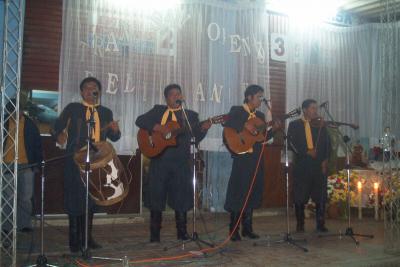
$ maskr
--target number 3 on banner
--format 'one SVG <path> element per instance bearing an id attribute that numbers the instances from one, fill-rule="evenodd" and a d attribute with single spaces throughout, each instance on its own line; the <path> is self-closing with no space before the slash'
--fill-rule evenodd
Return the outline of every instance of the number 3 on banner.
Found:
<path id="1" fill-rule="evenodd" d="M 286 36 L 282 34 L 276 33 L 271 33 L 271 59 L 273 60 L 285 62 L 287 61 L 286 39 Z"/>

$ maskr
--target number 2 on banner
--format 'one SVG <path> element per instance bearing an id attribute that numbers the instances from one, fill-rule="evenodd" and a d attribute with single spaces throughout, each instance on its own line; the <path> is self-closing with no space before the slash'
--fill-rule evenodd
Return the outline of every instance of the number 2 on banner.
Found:
<path id="1" fill-rule="evenodd" d="M 271 59 L 273 60 L 285 62 L 287 61 L 286 39 L 286 36 L 282 34 L 276 33 L 271 33 Z"/>

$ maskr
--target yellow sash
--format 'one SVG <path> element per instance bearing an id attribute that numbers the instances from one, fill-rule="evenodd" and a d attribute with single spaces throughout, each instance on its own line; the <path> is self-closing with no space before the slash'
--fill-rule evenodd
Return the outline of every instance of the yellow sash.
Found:
<path id="1" fill-rule="evenodd" d="M 307 149 L 310 150 L 314 149 L 313 140 L 311 129 L 310 122 L 304 118 L 302 118 L 302 120 L 304 123 L 305 132 L 307 145 Z"/>
<path id="2" fill-rule="evenodd" d="M 82 101 L 82 103 L 86 108 L 87 106 L 86 113 L 86 120 L 88 120 L 90 119 L 91 111 L 93 111 L 94 120 L 95 124 L 94 130 L 92 133 L 92 137 L 96 143 L 100 141 L 100 136 L 101 128 L 99 115 L 96 108 L 100 104 L 91 105 L 84 101 Z"/>
<path id="3" fill-rule="evenodd" d="M 165 125 L 168 119 L 170 113 L 172 113 L 172 121 L 175 121 L 176 123 L 177 119 L 175 113 L 175 111 L 177 111 L 181 110 L 181 108 L 173 109 L 168 107 L 166 111 L 164 113 L 162 117 L 161 124 L 161 125 Z"/>
<path id="4" fill-rule="evenodd" d="M 255 110 L 252 112 L 247 104 L 246 103 L 242 105 L 244 109 L 248 114 L 249 112 L 249 116 L 247 120 L 249 120 L 256 117 L 256 112 Z"/>

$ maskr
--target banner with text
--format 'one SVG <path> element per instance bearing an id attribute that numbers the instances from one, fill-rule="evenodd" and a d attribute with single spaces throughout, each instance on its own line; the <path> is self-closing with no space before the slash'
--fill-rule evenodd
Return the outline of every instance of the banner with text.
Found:
<path id="1" fill-rule="evenodd" d="M 79 0 L 75 1 L 64 1 L 63 14 L 63 27 L 60 69 L 60 110 L 72 101 L 80 101 L 79 83 L 85 76 L 95 76 L 103 83 L 102 104 L 110 108 L 114 113 L 115 120 L 119 120 L 122 132 L 122 139 L 115 145 L 118 153 L 130 153 L 137 148 L 136 138 L 137 128 L 134 124 L 136 118 L 156 104 L 164 103 L 163 88 L 170 83 L 179 83 L 182 87 L 188 108 L 198 111 L 202 119 L 229 112 L 230 106 L 242 104 L 244 88 L 249 84 L 255 83 L 264 87 L 266 96 L 269 100 L 268 81 L 268 15 L 263 7 L 223 3 L 216 4 L 208 1 L 184 1 L 177 6 L 162 10 L 138 8 L 128 1 L 94 0 Z M 222 150 L 222 127 L 214 125 L 201 145 L 203 149 L 218 151 Z"/>

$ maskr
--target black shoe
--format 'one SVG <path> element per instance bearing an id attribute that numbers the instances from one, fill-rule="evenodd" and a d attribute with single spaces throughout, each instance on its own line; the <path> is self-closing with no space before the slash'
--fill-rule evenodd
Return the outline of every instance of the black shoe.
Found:
<path id="1" fill-rule="evenodd" d="M 150 241 L 152 243 L 160 243 L 160 235 L 157 235 L 151 234 Z"/>
<path id="2" fill-rule="evenodd" d="M 305 218 L 304 207 L 305 209 L 304 204 L 295 204 L 295 212 L 297 224 L 296 227 L 296 232 L 299 233 L 304 233 L 305 231 L 305 227 L 304 229 L 305 221 L 304 223 Z"/>
<path id="3" fill-rule="evenodd" d="M 254 232 L 243 229 L 241 234 L 242 234 L 243 237 L 247 237 L 251 239 L 258 239 L 259 237 L 260 236 L 255 233 Z"/>
<path id="4" fill-rule="evenodd" d="M 186 232 L 179 232 L 178 230 L 177 234 L 177 238 L 178 240 L 182 240 L 185 241 L 190 239 L 190 237 L 188 233 Z"/>
<path id="5" fill-rule="evenodd" d="M 159 243 L 160 241 L 160 235 L 162 216 L 162 212 L 160 211 L 151 211 L 150 218 L 150 242 L 152 243 L 156 242 Z"/>
<path id="6" fill-rule="evenodd" d="M 241 235 L 240 237 L 239 232 L 237 229 L 232 235 L 230 239 L 230 240 L 234 242 L 239 241 L 241 241 Z"/>
<path id="7" fill-rule="evenodd" d="M 316 203 L 316 228 L 317 232 L 323 232 L 321 233 L 328 232 L 328 230 L 325 226 L 325 203 Z"/>
<path id="8" fill-rule="evenodd" d="M 184 241 L 190 239 L 190 237 L 187 232 L 187 213 L 185 212 L 175 211 L 175 216 L 177 232 L 177 238 L 178 240 L 182 240 Z"/>
<path id="9" fill-rule="evenodd" d="M 317 228 L 317 232 L 326 233 L 324 232 L 329 232 L 329 230 L 323 225 L 319 225 Z"/>
<path id="10" fill-rule="evenodd" d="M 242 220 L 242 227 L 243 225 L 242 231 L 241 233 L 243 237 L 247 237 L 251 239 L 258 239 L 259 237 L 259 235 L 258 235 L 253 232 L 252 223 L 253 212 L 252 209 L 248 210 L 249 211 L 244 212 Z"/>
<path id="11" fill-rule="evenodd" d="M 72 253 L 76 253 L 80 252 L 82 247 L 80 242 L 81 228 L 81 220 L 80 216 L 74 216 L 68 215 L 69 221 L 69 246 L 70 250 Z"/>
<path id="12" fill-rule="evenodd" d="M 240 212 L 231 212 L 230 215 L 229 233 L 231 236 L 231 241 L 241 241 L 241 238 L 239 233 L 240 227 L 240 223 L 237 223 L 237 221 L 239 220 L 240 216 Z M 236 224 L 237 224 L 237 227 L 233 233 L 231 232 L 233 231 Z"/>

